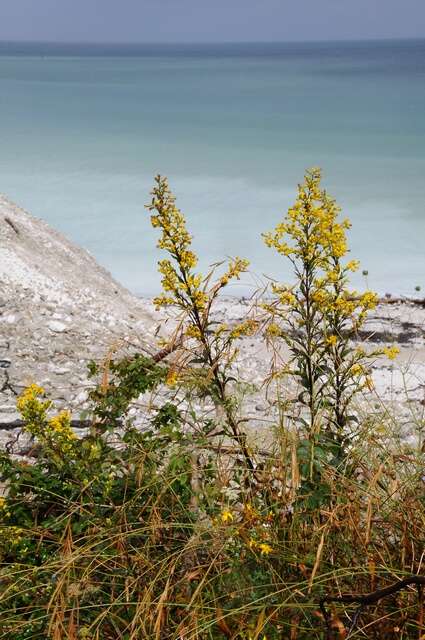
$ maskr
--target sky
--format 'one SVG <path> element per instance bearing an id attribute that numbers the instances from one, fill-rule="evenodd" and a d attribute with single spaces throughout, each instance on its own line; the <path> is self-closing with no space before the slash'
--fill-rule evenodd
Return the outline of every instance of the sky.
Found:
<path id="1" fill-rule="evenodd" d="M 328 40 L 425 37 L 425 0 L 0 0 L 0 40 L 71 42 L 109 42 L 114 43 L 175 42 L 262 41 Z"/>

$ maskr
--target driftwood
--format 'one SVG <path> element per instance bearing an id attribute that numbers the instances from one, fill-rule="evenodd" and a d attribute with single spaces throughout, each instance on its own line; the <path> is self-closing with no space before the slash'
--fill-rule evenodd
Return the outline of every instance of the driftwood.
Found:
<path id="1" fill-rule="evenodd" d="M 320 608 L 327 626 L 327 634 L 326 639 L 331 640 L 332 634 L 330 615 L 325 606 L 326 603 L 357 604 L 358 606 L 353 616 L 346 640 L 347 640 L 357 625 L 360 616 L 365 607 L 370 606 L 375 604 L 384 598 L 399 592 L 409 586 L 416 585 L 418 589 L 419 599 L 422 595 L 422 587 L 425 586 L 425 576 L 412 575 L 386 587 L 367 594 L 343 594 L 340 596 L 326 596 L 320 600 Z"/>
<path id="2" fill-rule="evenodd" d="M 9 431 L 18 428 L 22 428 L 25 423 L 21 419 L 17 419 L 13 421 L 1 422 L 0 420 L 0 430 Z M 83 429 L 88 428 L 94 423 L 89 420 L 84 420 L 72 419 L 71 424 L 72 428 L 77 429 Z"/>
<path id="3" fill-rule="evenodd" d="M 425 309 L 425 298 L 400 297 L 385 296 L 378 299 L 378 304 L 399 304 L 408 303 L 424 307 Z"/>

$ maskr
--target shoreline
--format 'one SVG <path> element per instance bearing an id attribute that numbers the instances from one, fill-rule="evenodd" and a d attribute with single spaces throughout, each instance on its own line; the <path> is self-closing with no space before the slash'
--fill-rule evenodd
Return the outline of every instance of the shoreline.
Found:
<path id="1" fill-rule="evenodd" d="M 17 324 L 9 321 L 9 315 L 0 315 L 1 336 L 0 345 L 0 445 L 4 445 L 20 433 L 19 416 L 16 411 L 16 397 L 30 381 L 42 385 L 57 409 L 70 408 L 75 428 L 82 433 L 88 426 L 82 413 L 89 408 L 88 392 L 93 386 L 87 375 L 87 365 L 90 360 L 102 361 L 115 349 L 116 355 L 148 351 L 152 353 L 158 350 L 153 337 L 157 327 L 174 325 L 170 315 L 162 311 L 157 313 L 151 299 L 139 299 L 138 312 L 146 319 L 122 320 L 111 326 L 111 318 L 94 320 L 74 313 L 65 317 L 62 306 L 33 308 L 25 330 Z M 422 420 L 425 409 L 425 308 L 404 302 L 389 305 L 381 304 L 369 315 L 361 335 L 369 338 L 358 342 L 372 345 L 395 344 L 400 347 L 400 354 L 394 362 L 381 357 L 371 366 L 375 391 L 360 399 L 360 403 L 372 401 L 392 411 L 399 421 L 400 438 L 413 442 L 411 435 L 418 420 Z M 255 387 L 245 403 L 246 415 L 253 431 L 257 432 L 270 425 L 276 416 L 276 407 L 263 385 L 270 372 L 271 353 L 261 334 L 239 338 L 238 345 L 239 353 L 234 366 L 236 375 L 244 382 Z M 215 319 L 232 327 L 240 322 L 251 306 L 248 300 L 223 298 L 218 300 L 214 313 Z M 147 398 L 140 398 L 132 404 L 129 414 L 141 428 L 146 418 Z M 288 400 L 296 396 L 290 386 L 286 389 Z M 40 330 L 40 319 L 45 326 Z M 6 332 L 8 336 L 6 345 L 4 340 Z M 285 359 L 285 348 L 281 355 Z"/>
<path id="2" fill-rule="evenodd" d="M 16 397 L 29 383 L 34 382 L 44 387 L 58 409 L 70 408 L 74 420 L 81 420 L 81 412 L 88 408 L 88 391 L 94 384 L 87 378 L 87 363 L 92 359 L 100 361 L 113 354 L 143 352 L 153 353 L 158 349 L 156 335 L 159 325 L 163 325 L 162 331 L 169 331 L 173 323 L 168 312 L 156 312 L 151 298 L 134 296 L 122 286 L 86 252 L 69 242 L 65 237 L 31 216 L 5 198 L 0 196 L 0 282 L 2 286 L 0 297 L 0 446 L 18 435 Z M 407 434 L 413 413 L 422 421 L 425 408 L 425 300 L 385 297 L 369 316 L 360 337 L 372 344 L 396 343 L 402 352 L 394 363 L 381 359 L 374 364 L 373 371 L 377 399 L 394 409 Z M 247 413 L 255 430 L 272 421 L 275 410 L 262 385 L 268 375 L 271 355 L 261 334 L 239 339 L 239 355 L 234 365 L 239 377 L 257 388 L 247 403 Z M 214 310 L 215 319 L 230 326 L 237 324 L 243 319 L 253 302 L 247 297 L 230 296 L 219 298 Z M 129 413 L 137 423 L 143 424 L 143 401 L 135 402 Z"/>

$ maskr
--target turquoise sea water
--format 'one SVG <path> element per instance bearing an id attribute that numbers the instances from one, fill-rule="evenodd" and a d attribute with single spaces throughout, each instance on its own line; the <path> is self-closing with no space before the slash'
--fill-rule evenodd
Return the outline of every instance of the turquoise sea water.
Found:
<path id="1" fill-rule="evenodd" d="M 0 190 L 84 246 L 121 281 L 137 293 L 149 295 L 158 290 L 155 238 L 144 207 L 156 172 L 168 175 L 186 217 L 204 266 L 233 254 L 250 258 L 254 274 L 288 278 L 288 267 L 261 243 L 260 233 L 273 227 L 295 197 L 295 187 L 307 166 L 322 166 L 325 185 L 354 223 L 350 238 L 352 253 L 369 272 L 369 285 L 380 292 L 413 293 L 416 284 L 425 289 L 425 41 L 389 41 L 360 43 L 114 47 L 0 44 Z M 243 278 L 247 292 L 255 276 Z"/>

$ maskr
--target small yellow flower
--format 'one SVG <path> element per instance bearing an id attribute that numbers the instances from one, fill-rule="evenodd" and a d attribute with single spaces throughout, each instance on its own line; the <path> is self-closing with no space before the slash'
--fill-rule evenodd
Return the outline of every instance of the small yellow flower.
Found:
<path id="1" fill-rule="evenodd" d="M 166 383 L 168 386 L 173 387 L 177 384 L 178 379 L 178 375 L 176 371 L 174 370 L 169 370 L 168 375 L 167 373 Z"/>
<path id="2" fill-rule="evenodd" d="M 196 339 L 200 339 L 201 337 L 201 333 L 199 327 L 198 327 L 194 325 L 189 325 L 191 326 L 188 326 L 185 332 L 186 336 L 192 338 Z"/>
<path id="3" fill-rule="evenodd" d="M 394 345 L 392 346 L 384 347 L 383 352 L 390 360 L 394 360 L 399 353 L 400 353 L 400 349 L 396 346 Z"/>
<path id="4" fill-rule="evenodd" d="M 254 334 L 257 328 L 257 322 L 251 319 L 249 319 L 244 322 L 238 325 L 230 332 L 230 338 L 235 339 L 245 336 L 250 336 Z"/>
<path id="5" fill-rule="evenodd" d="M 224 510 L 221 514 L 221 519 L 222 523 L 224 523 L 233 522 L 234 518 L 232 513 L 228 510 Z"/>
<path id="6" fill-rule="evenodd" d="M 328 337 L 326 341 L 328 345 L 332 347 L 336 345 L 338 341 L 338 339 L 336 335 L 332 335 Z"/>
<path id="7" fill-rule="evenodd" d="M 268 337 L 277 337 L 281 335 L 282 334 L 282 330 L 281 329 L 276 323 L 272 322 L 267 326 L 265 333 Z"/>
<path id="8" fill-rule="evenodd" d="M 241 258 L 237 257 L 229 262 L 227 272 L 221 277 L 220 282 L 222 287 L 226 286 L 231 279 L 240 279 L 240 274 L 246 272 L 249 265 L 249 261 Z"/>
<path id="9" fill-rule="evenodd" d="M 364 374 L 364 367 L 360 364 L 356 363 L 351 366 L 350 371 L 351 375 L 356 376 L 360 376 Z"/>
<path id="10" fill-rule="evenodd" d="M 258 546 L 259 549 L 261 553 L 261 555 L 269 555 L 273 550 L 271 546 L 269 544 L 265 543 L 260 543 Z"/>
<path id="11" fill-rule="evenodd" d="M 357 270 L 358 270 L 360 264 L 358 260 L 350 260 L 346 265 L 346 269 L 351 271 L 353 272 Z"/>
<path id="12" fill-rule="evenodd" d="M 370 310 L 375 308 L 377 304 L 378 300 L 376 293 L 369 291 L 367 291 L 361 296 L 360 301 L 360 306 L 365 310 Z"/>

